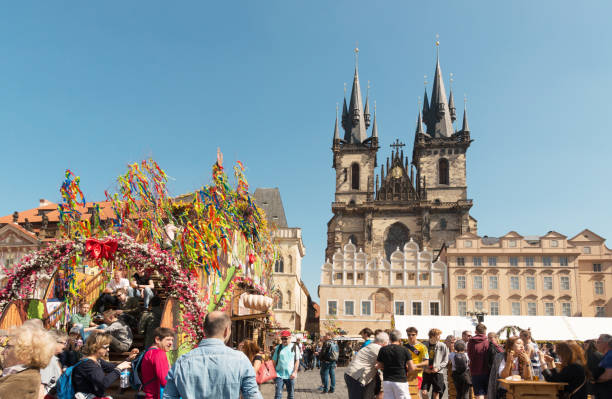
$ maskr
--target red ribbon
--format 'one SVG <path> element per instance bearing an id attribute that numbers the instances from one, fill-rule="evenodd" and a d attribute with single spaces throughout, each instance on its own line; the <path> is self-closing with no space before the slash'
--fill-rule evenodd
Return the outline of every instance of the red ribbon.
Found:
<path id="1" fill-rule="evenodd" d="M 109 260 L 113 257 L 117 249 L 118 245 L 118 241 L 113 239 L 109 239 L 102 241 L 94 238 L 90 238 L 86 240 L 86 252 L 91 259 L 98 260 L 101 258 Z"/>

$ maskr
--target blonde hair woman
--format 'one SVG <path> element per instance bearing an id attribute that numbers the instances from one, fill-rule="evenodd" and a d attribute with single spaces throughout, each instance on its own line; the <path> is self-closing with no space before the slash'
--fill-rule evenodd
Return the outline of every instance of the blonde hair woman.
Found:
<path id="1" fill-rule="evenodd" d="M 54 354 L 56 346 L 54 337 L 45 330 L 24 326 L 11 330 L 3 355 L 3 368 L 0 380 L 0 398 L 6 398 L 35 399 L 42 398 L 44 394 L 41 389 L 41 382 L 40 369 L 45 368 Z"/>
<path id="2" fill-rule="evenodd" d="M 108 353 L 111 341 L 111 335 L 107 332 L 95 330 L 88 338 L 82 350 L 85 356 L 74 368 L 72 376 L 72 380 L 75 392 L 82 395 L 77 395 L 77 397 L 104 397 L 107 388 L 120 377 L 121 371 L 130 368 L 130 362 L 126 361 L 116 365 L 103 359 Z"/>

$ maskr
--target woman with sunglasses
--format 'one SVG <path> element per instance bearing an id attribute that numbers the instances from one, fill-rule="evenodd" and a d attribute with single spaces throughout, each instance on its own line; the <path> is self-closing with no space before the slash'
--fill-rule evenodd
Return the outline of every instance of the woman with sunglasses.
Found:
<path id="1" fill-rule="evenodd" d="M 105 390 L 119 378 L 122 370 L 128 369 L 131 365 L 128 360 L 116 365 L 105 360 L 102 358 L 107 357 L 110 345 L 112 339 L 110 334 L 106 332 L 95 330 L 88 338 L 82 350 L 86 357 L 79 362 L 73 370 L 72 379 L 73 386 L 76 393 L 75 397 L 81 399 L 88 399 L 96 397 L 105 397 Z"/>

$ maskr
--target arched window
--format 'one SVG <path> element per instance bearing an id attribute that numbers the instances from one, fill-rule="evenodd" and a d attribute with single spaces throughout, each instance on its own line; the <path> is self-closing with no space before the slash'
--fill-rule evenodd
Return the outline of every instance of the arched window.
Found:
<path id="1" fill-rule="evenodd" d="M 448 185 L 449 183 L 449 164 L 447 159 L 443 158 L 441 159 L 440 159 L 438 164 L 439 180 L 439 184 L 443 184 Z"/>
<path id="2" fill-rule="evenodd" d="M 282 258 L 276 259 L 274 271 L 277 273 L 284 273 L 284 262 Z"/>
<path id="3" fill-rule="evenodd" d="M 293 308 L 292 307 L 292 296 L 291 291 L 287 291 L 287 296 L 289 309 Z"/>
<path id="4" fill-rule="evenodd" d="M 350 244 L 351 242 L 353 245 L 357 245 L 357 239 L 355 235 L 353 234 L 352 233 L 349 237 Z M 348 241 L 347 242 L 348 244 Z"/>
<path id="5" fill-rule="evenodd" d="M 357 163 L 353 163 L 351 167 L 351 188 L 355 190 L 359 190 L 360 173 L 359 166 Z"/>
<path id="6" fill-rule="evenodd" d="M 276 301 L 274 307 L 276 309 L 282 309 L 282 307 L 283 297 L 281 292 L 278 292 L 277 294 Z"/>
<path id="7" fill-rule="evenodd" d="M 288 258 L 287 269 L 287 273 L 293 273 L 293 259 L 291 255 L 289 255 Z"/>
<path id="8" fill-rule="evenodd" d="M 388 228 L 384 244 L 386 258 L 389 260 L 392 253 L 398 249 L 403 250 L 403 246 L 409 241 L 410 231 L 404 224 L 398 222 L 393 224 Z"/>

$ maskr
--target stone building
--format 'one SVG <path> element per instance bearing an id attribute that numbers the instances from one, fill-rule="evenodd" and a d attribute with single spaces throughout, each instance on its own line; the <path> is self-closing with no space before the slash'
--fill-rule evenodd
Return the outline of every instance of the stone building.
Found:
<path id="1" fill-rule="evenodd" d="M 400 249 L 393 252 L 389 261 L 383 256 L 370 256 L 350 242 L 334 254 L 331 263 L 327 262 L 322 269 L 319 290 L 322 313 L 320 320 L 321 331 L 332 328 L 339 328 L 351 335 L 357 335 L 364 326 L 385 329 L 390 327 L 392 315 L 439 315 L 448 314 L 448 296 L 445 288 L 448 284 L 446 265 L 439 260 L 434 259 L 432 252 L 426 249 L 420 251 L 417 243 L 411 240 Z"/>
<path id="2" fill-rule="evenodd" d="M 274 306 L 275 320 L 284 328 L 295 330 L 304 330 L 312 301 L 309 293 L 301 278 L 302 259 L 305 255 L 305 249 L 302 239 L 302 229 L 295 227 L 288 227 L 283 204 L 278 188 L 257 188 L 253 195 L 258 206 L 265 211 L 268 222 L 271 227 L 272 238 L 278 249 L 277 259 L 273 276 L 275 285 L 278 290 L 277 301 Z M 314 314 L 311 309 L 310 313 Z"/>
<path id="3" fill-rule="evenodd" d="M 336 301 L 337 315 L 345 315 L 356 322 L 345 324 L 351 333 L 366 320 L 378 320 L 384 328 L 390 327 L 390 316 L 396 309 L 409 314 L 444 314 L 446 276 L 439 275 L 435 281 L 431 272 L 441 273 L 445 267 L 442 262 L 431 270 L 443 245 L 451 242 L 459 235 L 477 230 L 476 220 L 468 214 L 473 202 L 467 195 L 466 172 L 467 150 L 472 142 L 465 110 L 461 130 L 455 130 L 456 111 L 452 89 L 447 97 L 439 61 L 437 59 L 430 101 L 426 90 L 422 111 L 418 113 L 411 160 L 404 152 L 402 140 L 408 140 L 413 137 L 399 137 L 391 146 L 391 154 L 378 166 L 379 132 L 375 107 L 371 116 L 369 94 L 363 105 L 357 63 L 355 69 L 349 104 L 344 98 L 341 118 L 336 117 L 332 146 L 336 187 L 332 210 L 333 215 L 327 226 L 326 263 L 323 268 L 319 293 L 321 300 L 321 326 L 328 316 L 334 317 L 332 305 Z M 371 308 L 371 316 L 358 318 L 360 302 L 375 300 L 376 294 L 381 301 L 384 294 L 392 307 L 379 306 Z M 344 257 L 352 257 L 351 250 L 359 259 L 361 271 L 345 271 L 340 262 L 348 262 Z M 392 256 L 403 257 L 404 265 L 400 266 L 394 263 Z M 420 284 L 421 270 L 427 272 L 421 277 L 429 279 L 427 284 Z M 343 309 L 345 300 L 355 308 L 351 311 Z M 417 256 L 419 261 L 415 270 L 411 256 Z M 368 278 L 370 271 L 374 277 L 387 273 L 382 279 Z M 365 273 L 365 266 L 375 268 Z M 352 277 L 347 279 L 346 273 L 352 273 Z"/>
<path id="4" fill-rule="evenodd" d="M 553 231 L 543 236 L 522 236 L 512 231 L 501 237 L 481 237 L 472 233 L 463 234 L 442 251 L 441 257 L 448 265 L 449 275 L 450 311 L 452 315 L 465 315 L 470 312 L 485 312 L 490 315 L 611 316 L 610 295 L 612 288 L 612 252 L 604 244 L 605 239 L 586 229 L 572 239 Z"/>

